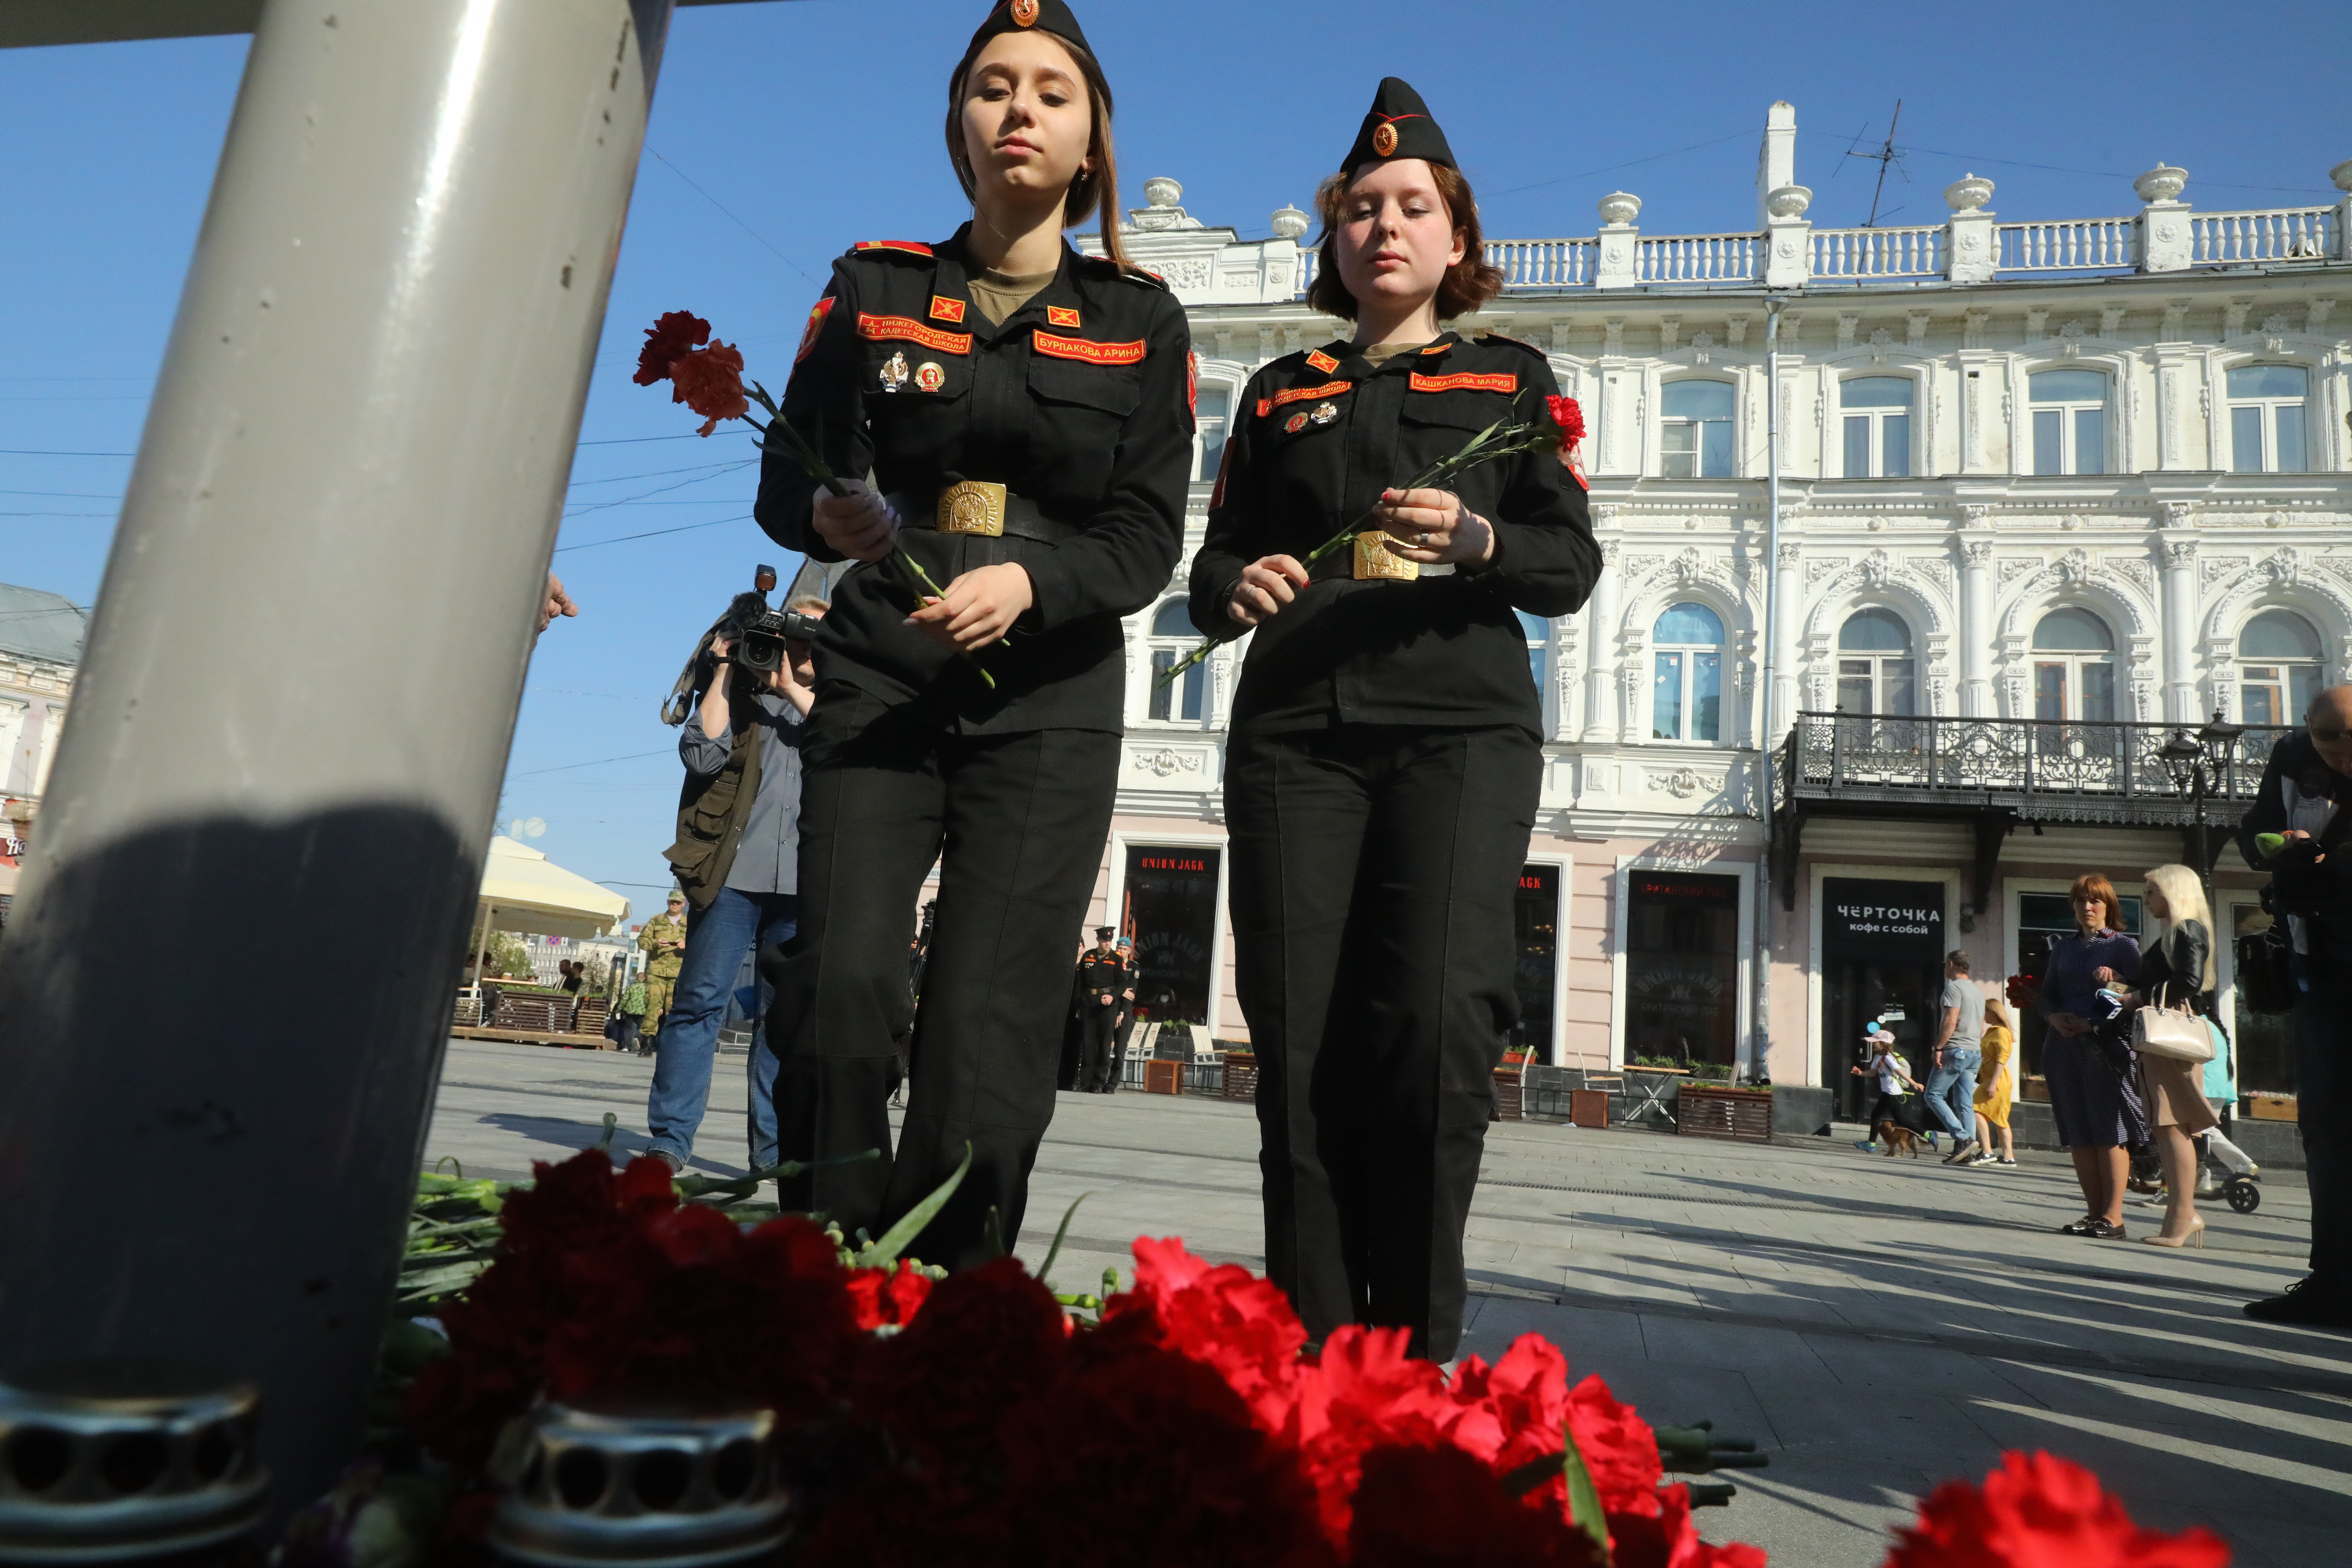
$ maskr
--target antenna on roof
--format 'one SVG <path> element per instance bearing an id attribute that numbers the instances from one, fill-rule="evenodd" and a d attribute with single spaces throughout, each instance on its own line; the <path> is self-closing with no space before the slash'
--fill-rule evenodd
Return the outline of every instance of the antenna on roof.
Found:
<path id="1" fill-rule="evenodd" d="M 1899 119 L 1903 100 L 1897 100 L 1890 121 L 1889 130 L 1880 149 L 1873 153 L 1863 153 L 1848 150 L 1846 156 L 1864 158 L 1878 163 L 1879 169 L 1869 216 L 1862 227 L 1874 226 L 1884 189 L 1885 177 L 1890 164 L 1895 165 L 1900 173 L 1900 164 L 1905 154 L 1896 148 L 1895 142 L 1895 130 Z"/>

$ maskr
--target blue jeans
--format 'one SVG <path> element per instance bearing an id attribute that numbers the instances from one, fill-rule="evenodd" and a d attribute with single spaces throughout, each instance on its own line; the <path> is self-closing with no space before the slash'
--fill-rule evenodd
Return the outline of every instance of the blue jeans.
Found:
<path id="1" fill-rule="evenodd" d="M 796 932 L 798 902 L 796 895 L 748 893 L 722 888 L 709 907 L 690 914 L 687 942 L 670 1009 L 656 1039 L 656 1063 L 648 1101 L 650 1149 L 687 1161 L 705 1111 L 719 1033 L 746 954 L 788 940 Z M 751 1169 L 773 1164 L 777 1142 L 772 1089 L 777 1065 L 761 1026 L 773 995 L 765 981 L 759 984 L 749 1065 Z"/>
<path id="2" fill-rule="evenodd" d="M 1948 1047 L 1942 1053 L 1945 1064 L 1933 1068 L 1925 1087 L 1927 1110 L 1943 1128 L 1962 1142 L 1975 1137 L 1973 1102 L 1981 1054 L 1977 1045 Z"/>

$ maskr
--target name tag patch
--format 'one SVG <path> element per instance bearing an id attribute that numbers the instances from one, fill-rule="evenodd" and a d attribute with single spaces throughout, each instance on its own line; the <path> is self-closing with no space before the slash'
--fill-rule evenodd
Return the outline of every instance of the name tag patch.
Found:
<path id="1" fill-rule="evenodd" d="M 1256 411 L 1259 416 L 1265 416 L 1276 408 L 1291 403 L 1335 396 L 1351 391 L 1354 384 L 1344 380 L 1315 386 L 1292 388 L 1275 393 L 1271 397 L 1259 399 Z"/>
<path id="2" fill-rule="evenodd" d="M 1471 390 L 1514 395 L 1518 390 L 1518 378 L 1516 373 L 1497 373 L 1485 374 L 1465 372 L 1434 376 L 1413 373 L 1410 375 L 1410 387 L 1412 392 L 1436 393 L 1461 390 Z"/>
<path id="3" fill-rule="evenodd" d="M 1127 342 L 1107 342 L 1060 336 L 1033 328 L 1033 346 L 1035 352 L 1055 357 L 1103 365 L 1122 365 L 1138 363 L 1145 357 L 1146 342 L 1142 340 Z"/>

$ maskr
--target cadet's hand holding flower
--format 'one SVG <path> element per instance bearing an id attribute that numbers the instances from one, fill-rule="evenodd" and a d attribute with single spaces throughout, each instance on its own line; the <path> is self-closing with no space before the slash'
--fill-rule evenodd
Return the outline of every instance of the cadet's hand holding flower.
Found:
<path id="1" fill-rule="evenodd" d="M 1475 567 L 1491 561 L 1496 542 L 1488 521 L 1465 508 L 1453 492 L 1429 489 L 1386 489 L 1369 523 L 1391 536 L 1385 547 L 1397 555 L 1426 564 L 1453 563 Z"/>
<path id="2" fill-rule="evenodd" d="M 843 479 L 846 494 L 818 493 L 813 500 L 813 522 L 821 538 L 849 559 L 870 562 L 886 558 L 895 547 L 899 522 L 881 496 L 859 479 Z"/>
<path id="3" fill-rule="evenodd" d="M 1240 625 L 1253 628 L 1295 600 L 1297 592 L 1308 585 L 1308 574 L 1297 560 L 1285 553 L 1266 556 L 1245 567 L 1234 590 L 1225 611 L 1230 618 Z"/>
<path id="4" fill-rule="evenodd" d="M 975 569 L 957 576 L 947 586 L 943 597 L 931 600 L 909 616 L 908 622 L 944 647 L 960 653 L 972 653 L 1003 637 L 1014 623 L 1034 604 L 1034 585 L 1026 571 L 1017 563 L 1004 563 Z"/>

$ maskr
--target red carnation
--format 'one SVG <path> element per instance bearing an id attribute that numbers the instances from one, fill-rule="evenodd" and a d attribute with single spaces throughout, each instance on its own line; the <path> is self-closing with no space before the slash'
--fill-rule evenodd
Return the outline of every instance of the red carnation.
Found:
<path id="1" fill-rule="evenodd" d="M 721 420 L 740 417 L 749 412 L 750 402 L 741 379 L 745 363 L 738 348 L 714 342 L 710 347 L 686 353 L 669 367 L 674 387 L 673 402 L 683 403 L 707 418 L 698 434 L 708 437 Z"/>
<path id="2" fill-rule="evenodd" d="M 1603 1561 L 1591 1537 L 1554 1511 L 1511 1497 L 1493 1471 L 1458 1449 L 1388 1447 L 1373 1449 L 1363 1458 L 1362 1480 L 1349 1537 L 1351 1568 L 1479 1568 L 1495 1563 L 1542 1565 L 1546 1568 L 1585 1568 Z"/>
<path id="3" fill-rule="evenodd" d="M 710 341 L 711 324 L 685 310 L 665 312 L 646 333 L 647 341 L 641 349 L 640 361 L 632 380 L 638 385 L 650 385 L 671 375 L 674 363 L 692 349 Z"/>
<path id="4" fill-rule="evenodd" d="M 2224 1568 L 2231 1557 L 2226 1543 L 2200 1528 L 2170 1536 L 2133 1524 L 2119 1500 L 2105 1492 L 2091 1470 L 2041 1451 L 2030 1456 L 2011 1450 L 1980 1489 L 1959 1480 L 1944 1483 L 1920 1506 L 1917 1524 L 1900 1528 L 1901 1541 L 1885 1560 L 1885 1568 L 2035 1568 L 2062 1563 L 2068 1568 Z"/>
<path id="5" fill-rule="evenodd" d="M 1562 448 L 1570 448 L 1586 437 L 1586 425 L 1578 401 L 1572 397 L 1548 394 L 1546 400 L 1550 418 L 1562 431 Z"/>

